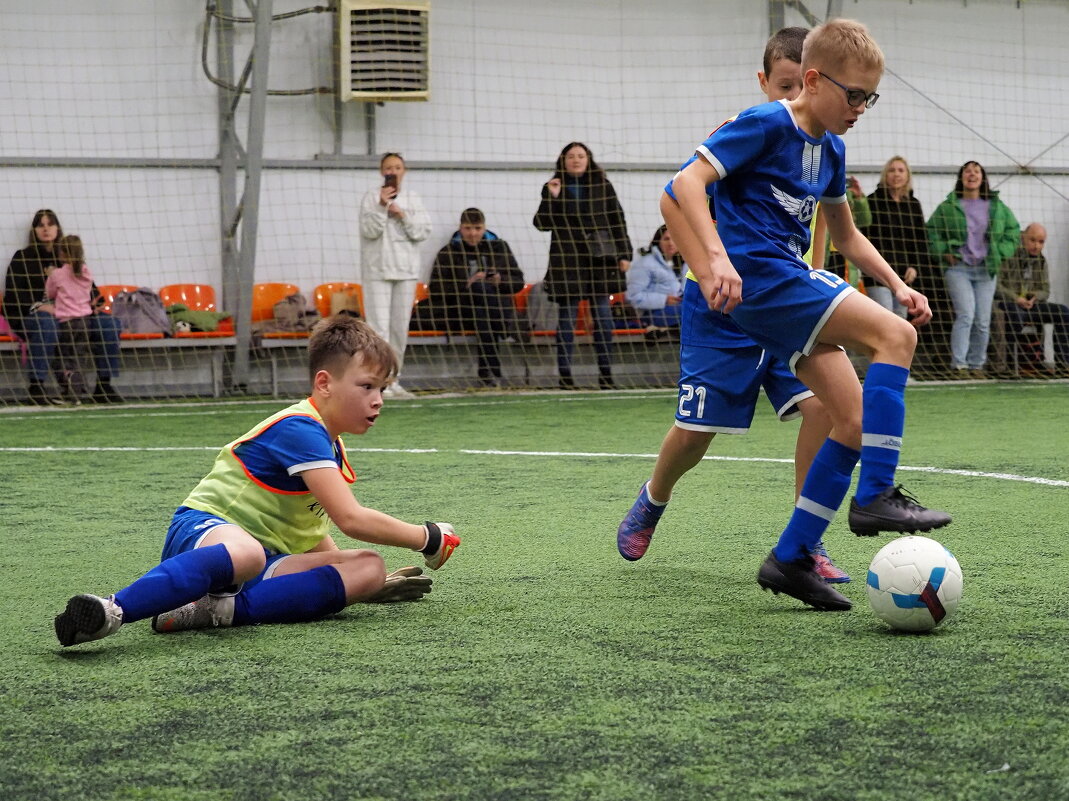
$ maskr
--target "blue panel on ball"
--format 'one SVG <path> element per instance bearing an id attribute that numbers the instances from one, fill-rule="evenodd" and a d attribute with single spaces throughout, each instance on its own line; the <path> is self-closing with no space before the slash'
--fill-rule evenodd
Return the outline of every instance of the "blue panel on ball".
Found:
<path id="1" fill-rule="evenodd" d="M 880 590 L 879 583 L 879 578 L 877 574 L 870 569 L 867 574 L 866 584 L 876 590 Z"/>
<path id="2" fill-rule="evenodd" d="M 929 577 L 929 583 L 937 593 L 945 577 L 946 569 L 945 567 L 936 567 L 938 568 L 933 568 Z"/>

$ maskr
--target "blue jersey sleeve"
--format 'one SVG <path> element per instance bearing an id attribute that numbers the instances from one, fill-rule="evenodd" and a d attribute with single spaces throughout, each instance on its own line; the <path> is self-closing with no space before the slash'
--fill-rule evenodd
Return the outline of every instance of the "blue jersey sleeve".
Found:
<path id="1" fill-rule="evenodd" d="M 761 156 L 765 150 L 766 138 L 764 126 L 760 117 L 744 112 L 743 114 L 721 126 L 696 149 L 717 171 L 722 179 L 735 172 L 743 169 Z"/>
<path id="2" fill-rule="evenodd" d="M 830 177 L 830 181 L 824 195 L 819 198 L 819 202 L 833 205 L 847 202 L 845 151 L 843 140 L 839 137 L 829 137 L 830 146 L 829 148 L 833 156 L 833 171 Z"/>
<path id="3" fill-rule="evenodd" d="M 324 467 L 340 467 L 341 458 L 323 425 L 314 419 L 302 416 L 283 417 L 252 439 L 239 444 L 235 449 L 235 453 L 252 476 L 271 487 L 286 491 L 305 491 L 306 487 L 299 474 L 305 470 Z"/>

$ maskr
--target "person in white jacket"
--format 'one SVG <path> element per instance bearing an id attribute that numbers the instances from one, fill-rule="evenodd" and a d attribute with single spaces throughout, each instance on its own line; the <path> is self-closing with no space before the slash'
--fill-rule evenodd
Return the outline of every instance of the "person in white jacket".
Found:
<path id="1" fill-rule="evenodd" d="M 402 188 L 406 170 L 404 159 L 397 153 L 386 153 L 380 161 L 380 172 L 384 178 L 383 186 L 369 189 L 361 202 L 360 219 L 362 278 L 365 314 L 368 322 L 393 347 L 402 365 L 417 282 L 421 274 L 420 245 L 431 233 L 430 218 L 421 199 L 415 192 Z M 412 397 L 397 381 L 390 386 L 389 394 L 394 397 Z"/>

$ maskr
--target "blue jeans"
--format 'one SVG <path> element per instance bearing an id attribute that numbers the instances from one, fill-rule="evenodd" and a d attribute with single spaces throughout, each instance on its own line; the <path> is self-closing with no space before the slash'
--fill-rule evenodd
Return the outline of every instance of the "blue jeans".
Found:
<path id="1" fill-rule="evenodd" d="M 648 323 L 656 326 L 677 328 L 680 326 L 682 305 L 675 305 L 673 306 L 666 306 L 659 309 L 647 310 L 643 312 L 643 316 Z"/>
<path id="2" fill-rule="evenodd" d="M 34 312 L 23 319 L 23 330 L 17 333 L 26 340 L 29 360 L 29 378 L 43 382 L 48 380 L 51 364 L 56 352 L 58 340 L 58 324 L 54 315 L 46 312 Z M 94 358 L 98 380 L 108 380 L 119 373 L 119 359 L 121 324 L 119 320 L 107 314 L 95 314 L 86 319 L 90 345 Z"/>
<path id="3" fill-rule="evenodd" d="M 589 303 L 594 325 L 594 344 L 599 370 L 602 375 L 611 374 L 613 324 L 608 295 L 590 299 Z M 571 376 L 571 365 L 574 348 L 574 333 L 579 303 L 578 299 L 569 302 L 560 302 L 558 312 L 558 324 L 556 336 L 558 370 L 561 377 Z"/>
<path id="4" fill-rule="evenodd" d="M 951 333 L 951 368 L 956 369 L 981 369 L 986 361 L 992 307 L 996 286 L 996 278 L 990 275 L 986 266 L 968 266 L 961 263 L 944 269 L 944 280 L 953 305 L 955 317 Z"/>
<path id="5" fill-rule="evenodd" d="M 881 285 L 876 286 L 867 286 L 866 291 L 869 297 L 881 306 L 903 318 L 907 318 L 908 314 L 907 308 L 897 301 L 890 289 Z"/>

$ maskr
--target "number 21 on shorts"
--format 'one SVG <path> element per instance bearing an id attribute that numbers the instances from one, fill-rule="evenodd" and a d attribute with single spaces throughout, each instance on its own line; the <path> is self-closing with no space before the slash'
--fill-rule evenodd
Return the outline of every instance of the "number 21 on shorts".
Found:
<path id="1" fill-rule="evenodd" d="M 680 417 L 690 417 L 696 414 L 698 418 L 704 418 L 704 409 L 707 393 L 706 387 L 702 386 L 695 386 L 687 384 L 681 384 L 680 389 L 678 412 Z M 697 407 L 694 411 L 687 406 L 695 402 Z"/>

